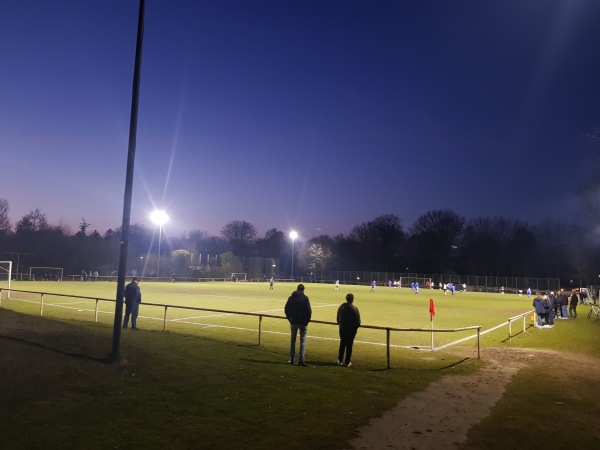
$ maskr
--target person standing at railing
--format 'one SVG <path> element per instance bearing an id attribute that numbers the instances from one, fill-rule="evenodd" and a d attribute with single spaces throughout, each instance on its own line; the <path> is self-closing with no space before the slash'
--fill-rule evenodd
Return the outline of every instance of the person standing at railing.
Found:
<path id="1" fill-rule="evenodd" d="M 141 279 L 138 277 L 133 277 L 132 282 L 125 287 L 124 296 L 124 301 L 126 306 L 125 317 L 123 325 L 123 330 L 128 328 L 129 319 L 131 316 L 131 330 L 137 330 L 137 325 L 136 323 L 139 310 L 139 306 L 142 300 L 141 295 L 141 290 L 139 286 Z"/>
<path id="2" fill-rule="evenodd" d="M 546 310 L 543 299 L 542 298 L 538 292 L 537 294 L 533 301 L 532 305 L 535 309 L 535 311 L 537 315 L 538 322 L 535 327 L 542 328 L 543 326 L 543 320 L 546 316 L 546 320 L 547 322 Z"/>
<path id="3" fill-rule="evenodd" d="M 577 307 L 579 300 L 579 298 L 576 291 L 573 291 L 570 301 L 569 312 L 570 318 L 575 319 L 577 318 Z"/>
<path id="4" fill-rule="evenodd" d="M 312 315 L 312 311 L 309 299 L 304 293 L 305 288 L 303 284 L 299 284 L 296 291 L 294 291 L 288 299 L 285 306 L 285 313 L 286 317 L 290 323 L 291 335 L 289 364 L 294 364 L 296 342 L 297 334 L 300 333 L 300 352 L 298 366 L 307 366 L 305 359 L 306 342 L 307 326 L 310 321 Z"/>
<path id="5" fill-rule="evenodd" d="M 352 366 L 351 358 L 352 354 L 353 344 L 357 331 L 361 324 L 360 314 L 358 308 L 353 305 L 354 298 L 353 294 L 350 293 L 346 295 L 346 303 L 341 304 L 337 313 L 337 322 L 339 325 L 339 331 L 340 341 L 337 364 L 348 367 Z"/>

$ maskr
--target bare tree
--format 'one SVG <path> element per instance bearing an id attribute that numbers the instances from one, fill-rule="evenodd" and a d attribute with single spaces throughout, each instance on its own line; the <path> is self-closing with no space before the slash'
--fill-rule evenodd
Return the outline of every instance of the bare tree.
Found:
<path id="1" fill-rule="evenodd" d="M 333 255 L 332 249 L 328 246 L 317 243 L 313 243 L 308 245 L 301 254 L 301 264 L 306 266 L 309 270 L 320 273 L 320 278 L 323 279 L 323 272 L 330 267 Z"/>
<path id="2" fill-rule="evenodd" d="M 248 256 L 251 250 L 252 245 L 256 239 L 257 231 L 255 227 L 248 222 L 235 220 L 228 223 L 221 229 L 221 234 L 225 240 L 227 240 L 230 245 L 233 252 L 238 256 Z"/>
<path id="3" fill-rule="evenodd" d="M 369 270 L 389 271 L 398 266 L 404 241 L 404 233 L 402 227 L 401 219 L 392 214 L 377 217 L 371 221 L 361 224 L 353 228 L 349 236 L 349 240 L 353 241 L 356 252 L 359 257 L 358 266 L 363 267 Z"/>
<path id="4" fill-rule="evenodd" d="M 444 210 L 432 210 L 421 216 L 416 220 L 410 230 L 411 240 L 413 251 L 413 259 L 421 270 L 426 271 L 444 272 L 450 270 L 450 258 L 452 253 L 458 250 L 464 229 L 465 219 L 449 209 Z"/>

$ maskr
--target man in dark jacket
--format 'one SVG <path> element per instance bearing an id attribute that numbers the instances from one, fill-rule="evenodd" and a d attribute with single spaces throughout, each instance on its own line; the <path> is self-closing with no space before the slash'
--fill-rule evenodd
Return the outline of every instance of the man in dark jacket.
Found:
<path id="1" fill-rule="evenodd" d="M 130 316 L 131 316 L 131 320 L 132 330 L 137 330 L 136 322 L 139 310 L 139 306 L 142 300 L 141 297 L 141 291 L 139 285 L 140 281 L 140 277 L 134 277 L 131 282 L 125 288 L 124 295 L 125 299 L 124 299 L 126 307 L 124 323 L 123 324 L 123 329 L 127 329 Z"/>
<path id="2" fill-rule="evenodd" d="M 577 318 L 577 307 L 579 300 L 579 298 L 576 291 L 573 291 L 572 295 L 570 299 L 569 312 L 570 316 L 573 320 Z"/>
<path id="3" fill-rule="evenodd" d="M 337 364 L 352 367 L 351 358 L 352 354 L 353 342 L 361 323 L 360 314 L 358 308 L 353 305 L 354 295 L 350 293 L 346 295 L 346 303 L 342 304 L 338 309 L 337 316 L 337 322 L 339 325 L 339 331 L 340 341 Z M 345 354 L 345 363 L 344 360 L 344 352 Z"/>
<path id="4" fill-rule="evenodd" d="M 536 327 L 541 328 L 542 328 L 543 324 L 543 319 L 548 316 L 546 316 L 546 309 L 544 303 L 544 301 L 539 294 L 538 292 L 537 295 L 533 301 L 533 306 L 537 315 L 538 319 L 538 323 L 537 323 Z"/>
<path id="5" fill-rule="evenodd" d="M 290 323 L 291 332 L 290 357 L 289 364 L 294 364 L 296 339 L 298 331 L 300 334 L 300 352 L 298 366 L 306 366 L 305 357 L 307 326 L 310 321 L 312 315 L 312 311 L 309 299 L 304 293 L 305 288 L 303 284 L 299 284 L 296 291 L 294 291 L 288 299 L 285 308 L 285 313 L 286 317 Z"/>

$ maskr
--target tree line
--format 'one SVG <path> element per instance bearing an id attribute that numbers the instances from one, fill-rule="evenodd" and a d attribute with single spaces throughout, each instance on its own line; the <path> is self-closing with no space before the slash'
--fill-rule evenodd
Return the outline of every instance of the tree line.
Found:
<path id="1" fill-rule="evenodd" d="M 357 225 L 346 235 L 321 235 L 295 244 L 293 256 L 291 241 L 287 233 L 272 227 L 261 237 L 252 223 L 237 219 L 224 225 L 217 237 L 203 230 L 194 230 L 182 236 L 163 235 L 160 259 L 161 276 L 168 276 L 173 272 L 180 276 L 192 276 L 192 270 L 205 269 L 219 264 L 219 256 L 227 253 L 241 257 L 271 258 L 280 262 L 276 272 L 280 277 L 289 276 L 292 257 L 296 275 L 336 270 L 411 273 L 482 275 L 517 277 L 560 278 L 564 286 L 598 284 L 600 269 L 596 246 L 585 239 L 586 231 L 578 225 L 557 220 L 545 220 L 535 225 L 501 216 L 466 219 L 449 209 L 427 211 L 405 230 L 400 217 L 393 214 L 383 215 Z M 49 224 L 44 213 L 36 209 L 21 217 L 13 226 L 9 219 L 9 203 L 0 198 L 0 260 L 11 260 L 20 273 L 33 266 L 63 267 L 66 274 L 78 274 L 81 270 L 98 272 L 103 276 L 117 271 L 121 228 L 110 229 L 101 235 L 82 218 L 78 232 L 72 233 L 63 226 Z M 134 223 L 130 228 L 128 263 L 128 273 L 156 276 L 158 252 L 158 232 Z"/>

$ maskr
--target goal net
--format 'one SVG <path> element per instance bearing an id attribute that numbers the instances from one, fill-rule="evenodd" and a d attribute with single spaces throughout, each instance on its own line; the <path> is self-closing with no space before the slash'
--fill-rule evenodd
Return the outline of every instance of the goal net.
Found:
<path id="1" fill-rule="evenodd" d="M 10 289 L 11 285 L 12 275 L 12 261 L 0 261 L 0 287 L 4 288 L 5 287 Z"/>
<path id="2" fill-rule="evenodd" d="M 62 281 L 63 277 L 63 268 L 53 267 L 30 267 L 29 274 L 29 281 Z"/>
<path id="3" fill-rule="evenodd" d="M 231 273 L 230 277 L 230 281 L 233 282 L 246 281 L 247 279 L 247 273 Z"/>
<path id="4" fill-rule="evenodd" d="M 408 277 L 402 277 L 398 282 L 398 287 L 412 287 L 412 283 L 419 283 L 419 288 L 423 289 L 432 287 L 432 278 Z"/>

